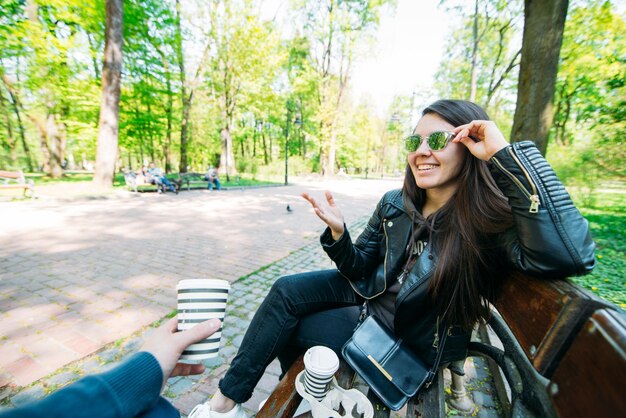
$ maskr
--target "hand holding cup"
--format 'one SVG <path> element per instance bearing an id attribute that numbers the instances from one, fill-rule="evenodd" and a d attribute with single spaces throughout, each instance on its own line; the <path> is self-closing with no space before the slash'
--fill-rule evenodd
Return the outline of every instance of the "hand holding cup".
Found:
<path id="1" fill-rule="evenodd" d="M 224 280 L 206 279 L 188 279 L 179 281 L 177 286 L 178 300 L 178 330 L 182 331 L 187 330 L 209 319 L 218 319 L 223 322 L 225 314 L 230 283 Z M 216 357 L 219 351 L 221 332 L 221 327 L 216 333 L 205 339 L 189 346 L 182 352 L 181 360 L 202 360 Z"/>

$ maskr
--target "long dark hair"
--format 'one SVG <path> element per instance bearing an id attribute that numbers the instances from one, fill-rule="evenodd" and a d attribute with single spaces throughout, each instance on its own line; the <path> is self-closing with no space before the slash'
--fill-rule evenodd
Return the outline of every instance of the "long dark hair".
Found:
<path id="1" fill-rule="evenodd" d="M 439 261 L 429 285 L 433 302 L 440 316 L 446 323 L 470 330 L 478 320 L 487 320 L 490 313 L 488 302 L 494 299 L 498 286 L 497 278 L 501 275 L 503 267 L 501 255 L 496 252 L 500 246 L 498 236 L 512 225 L 511 211 L 506 199 L 496 185 L 489 171 L 487 163 L 472 156 L 466 148 L 466 155 L 459 176 L 459 187 L 451 199 L 434 214 L 436 221 L 432 244 L 438 256 Z M 455 127 L 476 120 L 488 120 L 489 116 L 481 107 L 469 101 L 457 100 L 439 100 L 426 108 L 421 115 L 436 114 Z M 412 201 L 416 208 L 421 208 L 426 200 L 426 192 L 417 185 L 408 163 L 402 192 Z"/>

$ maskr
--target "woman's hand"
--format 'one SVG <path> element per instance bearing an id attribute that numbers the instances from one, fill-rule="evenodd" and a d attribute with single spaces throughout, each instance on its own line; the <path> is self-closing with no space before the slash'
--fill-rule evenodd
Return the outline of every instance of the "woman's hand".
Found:
<path id="1" fill-rule="evenodd" d="M 499 151 L 508 145 L 503 135 L 493 121 L 479 120 L 475 120 L 467 124 L 456 127 L 452 132 L 456 134 L 452 142 L 462 142 L 476 158 L 487 161 Z"/>
<path id="2" fill-rule="evenodd" d="M 327 204 L 322 206 L 313 198 L 307 193 L 302 193 L 302 197 L 310 203 L 318 217 L 330 227 L 332 234 L 334 240 L 338 240 L 344 232 L 344 218 L 340 211 L 336 206 L 332 194 L 328 191 L 325 192 Z"/>

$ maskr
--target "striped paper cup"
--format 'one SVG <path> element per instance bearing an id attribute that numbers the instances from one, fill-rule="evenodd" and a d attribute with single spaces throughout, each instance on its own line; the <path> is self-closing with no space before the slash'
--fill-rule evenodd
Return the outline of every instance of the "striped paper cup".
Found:
<path id="1" fill-rule="evenodd" d="M 224 280 L 210 279 L 186 279 L 179 282 L 177 286 L 178 302 L 178 331 L 189 329 L 201 322 L 215 318 L 224 320 L 225 313 L 230 283 Z M 202 360 L 218 356 L 222 328 L 206 339 L 191 345 L 182 353 L 181 360 Z"/>
<path id="2" fill-rule="evenodd" d="M 305 373 L 304 380 L 305 391 L 318 400 L 323 399 L 329 390 L 329 385 L 335 372 L 336 372 L 339 366 L 339 359 L 335 352 L 329 348 L 324 346 L 315 346 L 308 349 L 304 356 Z"/>

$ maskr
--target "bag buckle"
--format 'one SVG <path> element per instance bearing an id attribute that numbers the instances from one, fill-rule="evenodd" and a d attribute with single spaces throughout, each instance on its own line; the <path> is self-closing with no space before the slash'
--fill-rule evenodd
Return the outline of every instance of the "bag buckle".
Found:
<path id="1" fill-rule="evenodd" d="M 432 385 L 435 375 L 436 374 L 431 371 L 429 371 L 428 375 L 426 380 L 425 387 L 428 388 Z"/>

